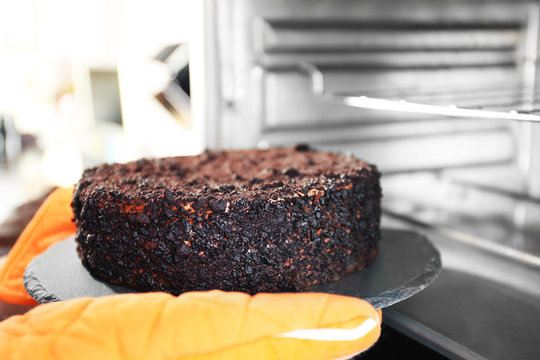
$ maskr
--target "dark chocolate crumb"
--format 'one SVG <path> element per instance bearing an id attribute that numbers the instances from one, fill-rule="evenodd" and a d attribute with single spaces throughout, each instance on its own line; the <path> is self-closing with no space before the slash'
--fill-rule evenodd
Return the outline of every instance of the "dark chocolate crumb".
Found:
<path id="1" fill-rule="evenodd" d="M 228 184 L 230 185 L 223 185 L 218 187 L 218 189 L 222 192 L 226 193 L 231 192 L 236 189 L 235 188 L 235 187 L 236 186 Z"/>
<path id="2" fill-rule="evenodd" d="M 147 241 L 146 243 L 145 241 L 144 248 L 147 250 L 152 250 L 156 248 L 157 246 L 157 242 Z"/>
<path id="3" fill-rule="evenodd" d="M 175 203 L 175 199 L 173 194 L 167 189 L 165 189 L 164 193 L 164 197 L 167 202 L 171 205 L 173 205 Z"/>
<path id="4" fill-rule="evenodd" d="M 220 200 L 212 201 L 209 205 L 211 209 L 215 212 L 223 212 L 227 209 L 228 203 L 228 201 L 223 199 Z"/>
<path id="5" fill-rule="evenodd" d="M 269 184 L 265 184 L 261 186 L 261 189 L 266 190 L 274 188 L 278 188 L 283 186 L 285 184 L 281 181 L 277 181 Z"/>
<path id="6" fill-rule="evenodd" d="M 294 149 L 299 152 L 304 152 L 312 150 L 308 144 L 300 143 L 295 146 Z"/>
<path id="7" fill-rule="evenodd" d="M 145 224 L 150 224 L 151 220 L 150 219 L 146 214 L 142 213 L 137 213 L 135 216 L 135 220 L 140 223 Z"/>
<path id="8" fill-rule="evenodd" d="M 295 168 L 289 167 L 291 168 L 285 169 L 283 173 L 288 176 L 291 177 L 296 177 L 300 175 L 300 173 Z"/>

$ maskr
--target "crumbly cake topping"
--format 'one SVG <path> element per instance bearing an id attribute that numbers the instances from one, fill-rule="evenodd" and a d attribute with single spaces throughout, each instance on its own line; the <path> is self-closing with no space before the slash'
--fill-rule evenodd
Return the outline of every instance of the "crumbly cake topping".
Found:
<path id="1" fill-rule="evenodd" d="M 292 152 L 288 149 L 221 151 L 206 152 L 197 157 L 173 157 L 156 160 L 145 159 L 125 164 L 112 164 L 86 170 L 83 181 L 78 185 L 81 192 L 102 191 L 104 186 L 110 191 L 121 191 L 129 197 L 128 193 L 146 194 L 150 197 L 157 195 L 168 196 L 172 199 L 177 196 L 190 197 L 208 196 L 234 198 L 236 194 L 245 197 L 255 197 L 264 194 L 273 194 L 277 188 L 281 194 L 307 186 L 346 183 L 348 178 L 358 176 L 363 170 L 372 166 L 354 157 L 308 150 L 298 146 L 296 151 Z"/>

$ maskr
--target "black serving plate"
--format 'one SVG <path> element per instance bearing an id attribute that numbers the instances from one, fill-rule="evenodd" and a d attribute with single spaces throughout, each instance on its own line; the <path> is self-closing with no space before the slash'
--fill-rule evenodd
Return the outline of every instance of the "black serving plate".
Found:
<path id="1" fill-rule="evenodd" d="M 365 299 L 376 308 L 384 308 L 406 299 L 425 288 L 437 277 L 441 269 L 440 254 L 427 238 L 414 232 L 405 230 L 383 229 L 378 255 L 368 268 L 346 275 L 337 281 L 311 287 L 308 291 L 321 292 L 351 296 Z M 137 291 L 110 284 L 93 277 L 82 265 L 76 251 L 76 245 L 73 236 L 51 246 L 47 251 L 33 259 L 26 269 L 24 276 L 24 284 L 27 291 L 37 302 L 42 303 L 65 300 L 82 297 L 96 297 Z"/>

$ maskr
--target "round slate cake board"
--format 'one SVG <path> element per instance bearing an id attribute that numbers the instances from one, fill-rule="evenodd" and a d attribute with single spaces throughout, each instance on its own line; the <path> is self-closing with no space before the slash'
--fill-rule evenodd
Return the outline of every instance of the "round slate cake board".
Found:
<path id="1" fill-rule="evenodd" d="M 337 281 L 312 287 L 308 291 L 321 292 L 351 296 L 365 299 L 378 309 L 386 307 L 408 298 L 425 288 L 437 277 L 441 269 L 440 254 L 427 238 L 411 231 L 386 229 L 382 231 L 382 238 L 378 255 L 368 268 L 346 275 Z M 114 285 L 96 279 L 83 267 L 77 254 L 74 236 L 53 245 L 45 252 L 37 257 L 27 266 L 24 276 L 24 284 L 27 291 L 37 302 L 42 303 L 65 300 L 82 297 L 96 297 L 137 291 Z"/>

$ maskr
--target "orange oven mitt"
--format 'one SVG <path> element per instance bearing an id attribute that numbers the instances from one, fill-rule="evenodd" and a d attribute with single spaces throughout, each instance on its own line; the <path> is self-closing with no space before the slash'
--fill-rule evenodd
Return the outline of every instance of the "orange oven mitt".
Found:
<path id="1" fill-rule="evenodd" d="M 23 284 L 23 275 L 27 266 L 35 256 L 43 252 L 52 244 L 67 237 L 77 230 L 72 220 L 73 214 L 71 207 L 73 188 L 58 188 L 53 191 L 43 203 L 22 233 L 8 255 L 5 263 L 0 269 L 0 300 L 10 303 L 22 305 L 33 305 L 38 304 L 27 293 Z"/>
<path id="2" fill-rule="evenodd" d="M 94 359 L 98 358 L 117 359 L 283 359 L 330 359 L 348 357 L 365 350 L 375 343 L 380 334 L 381 311 L 360 299 L 329 294 L 305 293 L 258 294 L 254 296 L 235 292 L 210 291 L 186 293 L 177 297 L 163 293 L 125 294 L 92 299 L 85 298 L 41 305 L 22 315 L 12 317 L 0 323 L 0 358 L 21 359 L 35 358 L 44 359 Z M 0 299 L 17 304 L 36 304 L 24 290 L 22 276 L 28 263 L 55 242 L 66 238 L 75 231 L 70 205 L 73 189 L 57 189 L 48 197 L 17 241 L 0 272 Z"/>
<path id="3" fill-rule="evenodd" d="M 352 356 L 370 347 L 378 339 L 380 332 L 379 314 L 365 301 L 354 298 L 320 293 L 262 294 L 251 296 L 246 293 L 214 291 L 186 293 L 177 297 L 163 293 L 125 294 L 92 299 L 85 298 L 42 305 L 21 316 L 14 316 L 0 323 L 0 358 L 41 359 L 228 359 L 334 359 Z"/>

